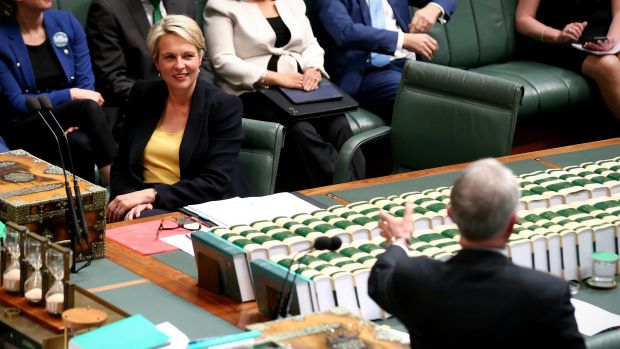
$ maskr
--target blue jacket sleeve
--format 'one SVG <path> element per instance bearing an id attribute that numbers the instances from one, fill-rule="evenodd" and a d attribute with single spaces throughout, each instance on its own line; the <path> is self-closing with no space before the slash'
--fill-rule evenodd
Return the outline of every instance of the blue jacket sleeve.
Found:
<path id="1" fill-rule="evenodd" d="M 432 2 L 442 7 L 445 13 L 446 20 L 447 19 L 449 19 L 453 13 L 456 7 L 456 0 L 436 0 L 432 1 L 424 0 L 420 1 L 418 0 L 409 1 L 411 5 L 419 7 L 423 7 L 424 6 L 430 2 Z"/>
<path id="2" fill-rule="evenodd" d="M 319 20 L 324 29 L 339 47 L 391 54 L 395 53 L 398 37 L 398 32 L 374 28 L 358 21 L 355 21 L 345 5 L 344 0 L 315 0 L 315 4 Z M 350 10 L 360 16 L 362 11 L 356 3 L 352 2 L 346 5 L 357 8 Z"/>

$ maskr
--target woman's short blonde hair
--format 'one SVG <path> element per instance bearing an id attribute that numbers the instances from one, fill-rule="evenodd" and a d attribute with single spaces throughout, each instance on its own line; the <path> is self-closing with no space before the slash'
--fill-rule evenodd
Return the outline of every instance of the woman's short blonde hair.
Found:
<path id="1" fill-rule="evenodd" d="M 164 18 L 152 26 L 147 37 L 147 46 L 154 60 L 159 56 L 159 39 L 166 34 L 176 34 L 195 46 L 202 57 L 206 49 L 204 36 L 198 24 L 192 19 L 183 15 L 169 15 Z"/>

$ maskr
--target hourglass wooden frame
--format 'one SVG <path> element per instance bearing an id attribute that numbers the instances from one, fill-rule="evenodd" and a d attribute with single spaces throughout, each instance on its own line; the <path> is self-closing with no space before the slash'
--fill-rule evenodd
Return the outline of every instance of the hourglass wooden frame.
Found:
<path id="1" fill-rule="evenodd" d="M 19 259 L 20 271 L 19 296 L 23 297 L 25 292 L 24 288 L 27 277 L 28 277 L 29 265 L 25 257 L 25 242 L 28 237 L 37 241 L 41 244 L 41 257 L 43 261 L 42 266 L 40 270 L 42 274 L 42 294 L 45 295 L 49 289 L 53 277 L 49 271 L 46 261 L 47 250 L 53 249 L 63 254 L 63 268 L 64 272 L 61 280 L 64 292 L 63 308 L 68 309 L 71 302 L 69 290 L 70 267 L 72 262 L 71 258 L 71 250 L 56 243 L 50 242 L 48 238 L 31 232 L 25 227 L 8 221 L 6 224 L 7 229 L 11 229 L 18 232 L 19 236 L 19 243 L 20 255 Z M 7 260 L 11 257 L 5 247 L 0 250 L 1 257 L 0 270 L 0 275 L 3 275 L 7 268 Z M 41 306 L 45 306 L 45 297 L 42 298 Z M 4 281 L 0 277 L 0 283 Z"/>

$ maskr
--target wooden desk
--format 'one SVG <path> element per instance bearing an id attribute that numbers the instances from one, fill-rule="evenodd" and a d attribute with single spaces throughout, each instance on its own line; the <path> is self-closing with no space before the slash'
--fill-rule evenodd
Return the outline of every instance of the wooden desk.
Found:
<path id="1" fill-rule="evenodd" d="M 267 320 L 264 316 L 258 313 L 255 302 L 238 303 L 226 297 L 214 294 L 198 287 L 195 279 L 152 257 L 142 256 L 107 239 L 106 257 L 112 261 L 203 309 L 212 313 L 238 327 L 244 329 L 246 325 Z M 454 165 L 405 173 L 341 184 L 300 191 L 306 195 L 324 195 L 344 204 L 349 203 L 341 198 L 335 197 L 332 193 L 340 190 L 351 189 L 403 180 L 440 174 L 452 171 L 462 170 L 467 164 Z M 607 140 L 515 155 L 499 158 L 500 161 L 506 163 L 524 160 L 533 160 L 538 161 L 550 168 L 558 168 L 562 166 L 539 159 L 542 157 L 620 144 L 620 137 Z M 107 228 L 112 228 L 133 223 L 127 222 L 109 224 Z M 136 220 L 139 221 L 159 219 L 158 216 Z"/>
<path id="2" fill-rule="evenodd" d="M 267 320 L 268 319 L 258 312 L 255 302 L 238 303 L 227 297 L 209 292 L 197 286 L 197 280 L 178 270 L 150 256 L 142 256 L 108 239 L 106 239 L 106 257 L 112 261 L 186 300 L 205 310 L 214 314 L 232 324 L 242 329 L 249 324 Z M 155 216 L 138 219 L 134 221 L 114 223 L 107 225 L 108 229 L 143 221 L 161 219 Z"/>

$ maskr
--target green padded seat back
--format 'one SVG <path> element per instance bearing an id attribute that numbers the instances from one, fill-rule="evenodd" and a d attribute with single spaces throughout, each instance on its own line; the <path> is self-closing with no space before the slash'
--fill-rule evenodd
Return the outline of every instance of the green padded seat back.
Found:
<path id="1" fill-rule="evenodd" d="M 439 49 L 431 62 L 461 68 L 470 68 L 493 63 L 506 61 L 512 58 L 515 50 L 515 40 L 514 17 L 516 6 L 516 0 L 459 0 L 456 9 L 448 23 L 444 25 L 436 24 L 429 33 L 438 40 Z"/>
<path id="2" fill-rule="evenodd" d="M 86 20 L 88 11 L 91 1 L 89 0 L 57 0 L 58 5 L 58 9 L 67 11 L 71 12 L 82 25 L 82 27 L 85 27 Z"/>
<path id="3" fill-rule="evenodd" d="M 396 98 L 393 115 L 391 137 L 392 151 L 396 172 L 429 168 L 471 161 L 484 157 L 495 157 L 508 155 L 511 149 L 518 107 L 523 94 L 523 87 L 518 83 L 440 65 L 414 61 L 408 61 L 405 67 Z"/>
<path id="4" fill-rule="evenodd" d="M 284 127 L 277 123 L 256 120 L 243 118 L 243 126 L 244 136 L 239 157 L 239 162 L 241 170 L 248 181 L 255 194 L 260 196 L 264 195 L 273 194 L 275 187 L 275 182 L 281 150 L 284 143 Z"/>

